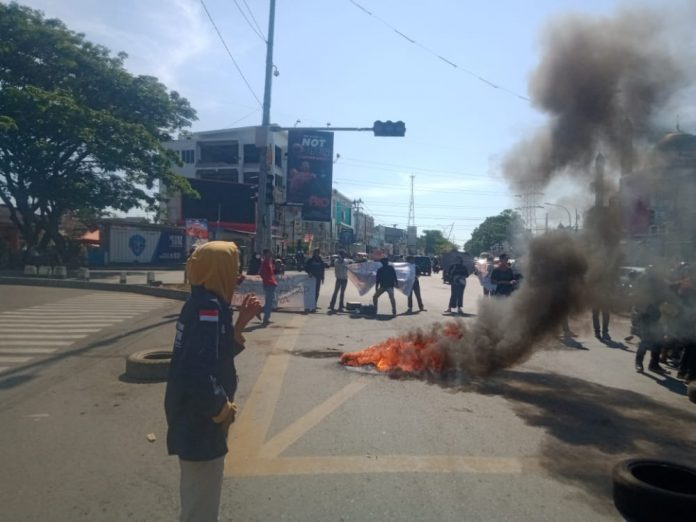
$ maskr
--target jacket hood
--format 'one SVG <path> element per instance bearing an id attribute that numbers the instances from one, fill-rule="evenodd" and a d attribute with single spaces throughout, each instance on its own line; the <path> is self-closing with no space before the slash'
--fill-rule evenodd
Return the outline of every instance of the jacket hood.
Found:
<path id="1" fill-rule="evenodd" d="M 214 293 L 227 303 L 231 303 L 232 298 L 239 274 L 239 252 L 235 243 L 223 241 L 212 241 L 201 246 L 190 256 L 187 262 L 187 273 L 191 285 L 199 285 Z"/>

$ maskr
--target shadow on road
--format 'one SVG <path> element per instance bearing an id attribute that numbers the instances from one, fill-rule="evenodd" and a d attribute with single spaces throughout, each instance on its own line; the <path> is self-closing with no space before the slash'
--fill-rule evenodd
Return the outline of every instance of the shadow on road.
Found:
<path id="1" fill-rule="evenodd" d="M 696 438 L 693 428 L 696 424 L 696 413 L 688 413 L 633 391 L 614 388 L 572 377 L 554 374 L 514 371 L 505 371 L 488 380 L 466 384 L 437 382 L 440 386 L 453 391 L 473 392 L 504 397 L 510 402 L 515 413 L 529 425 L 544 429 L 547 434 L 540 448 L 540 467 L 556 479 L 582 488 L 584 499 L 597 510 L 606 512 L 611 501 L 611 467 L 624 458 L 642 456 L 662 458 L 692 465 L 696 464 Z"/>

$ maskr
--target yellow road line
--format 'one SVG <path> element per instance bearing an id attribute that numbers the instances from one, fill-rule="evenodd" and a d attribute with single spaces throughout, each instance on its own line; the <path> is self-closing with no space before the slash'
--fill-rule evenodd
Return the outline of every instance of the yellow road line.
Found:
<path id="1" fill-rule="evenodd" d="M 355 395 L 367 385 L 367 381 L 361 380 L 349 384 L 321 404 L 314 408 L 309 412 L 298 419 L 263 445 L 258 454 L 259 458 L 273 458 L 277 457 L 290 446 L 298 440 L 306 433 L 318 424 L 331 413 Z"/>

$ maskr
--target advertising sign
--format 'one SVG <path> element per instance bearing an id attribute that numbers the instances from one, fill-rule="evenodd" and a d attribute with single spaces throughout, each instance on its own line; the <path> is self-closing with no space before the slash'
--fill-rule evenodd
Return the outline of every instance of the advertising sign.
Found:
<path id="1" fill-rule="evenodd" d="M 318 221 L 331 222 L 331 214 L 333 150 L 333 133 L 319 131 L 289 130 L 288 135 L 288 166 L 287 203 L 302 204 L 302 218 L 307 221 Z"/>
<path id="2" fill-rule="evenodd" d="M 209 239 L 208 230 L 208 223 L 207 219 L 185 219 L 185 226 L 186 236 L 195 238 L 200 239 Z"/>
<path id="3" fill-rule="evenodd" d="M 184 234 L 178 231 L 170 230 L 154 230 L 135 227 L 120 227 L 114 226 L 110 228 L 109 239 L 109 258 L 111 263 L 133 263 L 156 264 L 179 263 L 185 261 L 184 248 Z"/>

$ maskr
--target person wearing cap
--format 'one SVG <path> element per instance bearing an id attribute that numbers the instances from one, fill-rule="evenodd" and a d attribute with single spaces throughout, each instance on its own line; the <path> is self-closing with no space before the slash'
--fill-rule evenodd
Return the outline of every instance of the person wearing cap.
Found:
<path id="1" fill-rule="evenodd" d="M 234 326 L 230 306 L 235 286 L 243 279 L 239 272 L 239 251 L 233 242 L 214 241 L 204 244 L 192 253 L 187 262 L 187 271 L 191 286 L 191 294 L 183 306 L 176 325 L 176 331 L 164 402 L 167 425 L 167 446 L 169 454 L 178 456 L 180 465 L 180 479 L 181 521 L 218 521 L 225 456 L 228 452 L 227 435 L 230 424 L 234 421 L 237 407 L 233 401 L 237 385 L 237 377 L 234 359 L 246 347 L 242 332 L 248 323 L 262 309 L 258 299 L 251 294 L 246 296 L 239 308 Z"/>

